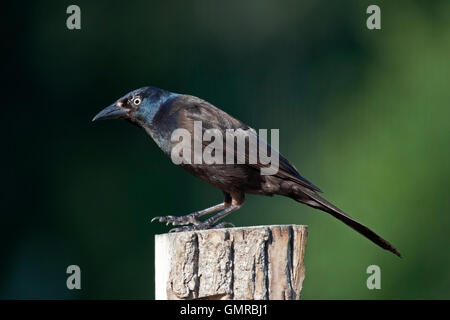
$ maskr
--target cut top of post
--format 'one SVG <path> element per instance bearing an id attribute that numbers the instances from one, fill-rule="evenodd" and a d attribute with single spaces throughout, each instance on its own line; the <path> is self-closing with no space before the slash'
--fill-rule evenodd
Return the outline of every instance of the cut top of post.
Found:
<path id="1" fill-rule="evenodd" d="M 242 299 L 246 300 L 277 299 L 290 300 L 299 298 L 305 273 L 303 262 L 307 239 L 307 226 L 301 225 L 273 225 L 248 227 L 216 229 L 186 232 L 161 234 L 155 236 L 155 299 Z"/>

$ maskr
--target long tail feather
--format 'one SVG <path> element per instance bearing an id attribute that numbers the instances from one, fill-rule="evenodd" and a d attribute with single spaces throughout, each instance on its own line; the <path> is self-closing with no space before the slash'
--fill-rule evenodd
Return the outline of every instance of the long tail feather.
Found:
<path id="1" fill-rule="evenodd" d="M 330 214 L 341 221 L 373 242 L 382 248 L 391 252 L 400 257 L 402 256 L 397 249 L 390 243 L 369 228 L 358 222 L 344 212 L 327 201 L 315 193 L 316 192 L 311 191 L 306 193 L 313 201 L 305 200 L 304 196 L 300 199 L 295 199 L 295 200 L 306 204 L 310 206 L 321 210 L 326 212 Z"/>

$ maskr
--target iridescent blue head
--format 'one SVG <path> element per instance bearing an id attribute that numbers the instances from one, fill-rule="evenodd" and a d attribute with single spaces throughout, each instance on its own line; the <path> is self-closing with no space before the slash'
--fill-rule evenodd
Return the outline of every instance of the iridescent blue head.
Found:
<path id="1" fill-rule="evenodd" d="M 144 87 L 133 91 L 120 98 L 114 103 L 101 111 L 94 117 L 92 121 L 115 119 L 125 119 L 140 125 L 143 126 L 151 125 L 153 118 L 161 106 L 168 100 L 179 95 L 168 91 L 154 87 Z"/>

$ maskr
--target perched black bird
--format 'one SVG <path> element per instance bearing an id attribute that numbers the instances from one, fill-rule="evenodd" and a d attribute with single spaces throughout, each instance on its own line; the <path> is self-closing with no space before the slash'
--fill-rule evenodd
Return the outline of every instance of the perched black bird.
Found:
<path id="1" fill-rule="evenodd" d="M 197 177 L 223 191 L 225 197 L 223 202 L 215 206 L 180 217 L 170 216 L 153 218 L 163 222 L 170 223 L 174 225 L 190 225 L 183 227 L 170 230 L 172 231 L 196 230 L 222 227 L 228 224 L 218 221 L 232 212 L 237 210 L 243 205 L 246 193 L 270 196 L 277 195 L 286 196 L 311 207 L 325 211 L 360 233 L 379 246 L 400 256 L 396 248 L 377 234 L 348 215 L 317 194 L 322 191 L 300 175 L 294 166 L 283 156 L 279 154 L 279 171 L 273 175 L 262 175 L 260 169 L 265 166 L 259 162 L 252 164 L 248 162 L 241 164 L 179 164 L 185 169 Z M 144 87 L 128 93 L 113 104 L 101 111 L 94 117 L 93 121 L 111 119 L 125 119 L 143 128 L 169 157 L 174 144 L 171 140 L 172 132 L 178 128 L 185 128 L 189 133 L 194 134 L 194 121 L 201 121 L 203 132 L 208 129 L 217 129 L 223 132 L 228 129 L 239 129 L 248 130 L 250 127 L 209 103 L 199 98 L 193 96 L 173 93 L 154 87 Z M 202 222 L 197 218 L 214 212 L 218 213 Z M 277 152 L 264 142 L 266 148 L 272 152 Z M 244 158 L 248 159 L 248 149 L 246 148 Z M 241 151 L 234 149 L 237 153 Z"/>

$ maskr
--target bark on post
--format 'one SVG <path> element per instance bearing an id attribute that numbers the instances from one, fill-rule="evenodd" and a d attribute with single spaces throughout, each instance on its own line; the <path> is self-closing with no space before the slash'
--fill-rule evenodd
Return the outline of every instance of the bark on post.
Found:
<path id="1" fill-rule="evenodd" d="M 249 300 L 282 299 L 287 300 L 296 299 L 300 297 L 305 271 L 303 263 L 307 239 L 307 226 L 297 225 L 276 225 L 272 226 L 263 226 L 236 228 L 216 229 L 201 231 L 162 234 L 155 236 L 155 295 L 156 299 L 176 300 L 181 299 L 206 299 Z"/>

